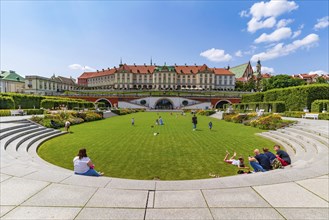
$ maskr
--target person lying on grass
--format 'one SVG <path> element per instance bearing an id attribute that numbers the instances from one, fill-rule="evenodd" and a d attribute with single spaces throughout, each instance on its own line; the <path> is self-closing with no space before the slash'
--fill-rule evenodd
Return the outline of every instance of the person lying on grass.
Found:
<path id="1" fill-rule="evenodd" d="M 230 164 L 231 164 L 238 167 L 238 168 L 245 169 L 249 169 L 249 167 L 246 167 L 244 163 L 244 160 L 242 156 L 239 157 L 237 161 L 235 158 L 236 157 L 236 153 L 235 151 L 233 155 L 229 160 L 228 158 L 230 154 L 227 150 L 226 152 L 226 155 L 224 159 L 224 162 Z"/>
<path id="2" fill-rule="evenodd" d="M 236 151 L 230 159 L 228 159 L 230 153 L 227 151 L 226 150 L 226 155 L 224 159 L 224 162 L 238 167 L 239 169 L 237 173 L 239 174 L 250 173 L 249 170 L 250 168 L 245 166 L 243 157 L 241 156 L 237 159 L 239 160 L 235 160 L 236 155 Z M 209 173 L 209 176 L 215 178 L 219 178 L 219 176 L 220 175 L 216 174 Z"/>
<path id="3" fill-rule="evenodd" d="M 93 168 L 95 167 L 94 165 L 88 156 L 87 157 L 86 149 L 82 148 L 84 149 L 80 149 L 78 155 L 73 159 L 74 169 L 74 173 L 79 175 L 92 176 L 103 176 L 104 174 L 105 173 L 98 172 Z"/>

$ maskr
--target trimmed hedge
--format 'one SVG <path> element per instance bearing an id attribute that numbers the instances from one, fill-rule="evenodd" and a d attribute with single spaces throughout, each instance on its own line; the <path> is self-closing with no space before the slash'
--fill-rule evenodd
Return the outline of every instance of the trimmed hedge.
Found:
<path id="1" fill-rule="evenodd" d="M 329 99 L 329 84 L 318 84 L 316 85 L 300 86 L 281 89 L 276 89 L 268 91 L 264 93 L 264 102 L 271 101 L 285 101 L 286 109 L 289 110 L 296 111 L 304 109 L 306 107 L 310 110 L 312 102 L 318 99 Z"/>
<path id="2" fill-rule="evenodd" d="M 249 110 L 253 110 L 254 112 L 257 108 L 260 109 L 264 109 L 265 112 L 269 112 L 269 109 L 271 109 L 271 112 L 276 113 L 281 113 L 285 111 L 285 103 L 281 101 L 276 101 L 278 102 L 253 102 L 247 103 L 233 104 L 233 108 L 238 111 L 242 111 L 244 112 Z"/>
<path id="3" fill-rule="evenodd" d="M 13 109 L 21 107 L 21 109 L 38 109 L 42 107 L 41 102 L 46 99 L 49 100 L 61 100 L 63 103 L 65 99 L 67 101 L 65 102 L 70 102 L 74 101 L 79 103 L 78 105 L 74 104 L 75 107 L 79 107 L 84 108 L 82 107 L 89 108 L 93 108 L 94 106 L 92 102 L 88 102 L 82 99 L 73 99 L 64 97 L 52 96 L 42 96 L 25 94 L 13 93 L 0 93 L 0 97 L 10 97 L 12 98 L 14 102 L 14 106 L 9 108 Z M 0 109 L 2 109 L 1 105 Z M 79 104 L 82 103 L 84 104 Z"/>
<path id="4" fill-rule="evenodd" d="M 26 112 L 27 115 L 40 115 L 44 113 L 44 110 L 42 109 L 25 109 L 22 111 Z M 14 110 L 12 109 L 7 109 L 9 110 L 5 109 L 7 110 L 0 110 L 0 116 L 11 116 L 11 114 L 10 110 Z"/>
<path id="5" fill-rule="evenodd" d="M 65 106 L 69 109 L 82 108 L 80 109 L 87 108 L 93 108 L 94 106 L 95 105 L 91 102 L 79 102 L 75 100 L 71 99 L 45 99 L 41 101 L 41 107 L 47 109 L 54 109 L 64 105 Z"/>
<path id="6" fill-rule="evenodd" d="M 14 109 L 15 107 L 15 103 L 12 97 L 2 96 L 0 96 L 0 109 Z"/>
<path id="7" fill-rule="evenodd" d="M 263 102 L 264 96 L 264 94 L 262 93 L 253 93 L 255 94 L 250 94 L 242 95 L 242 97 L 241 102 L 243 103 L 258 102 Z"/>
<path id="8" fill-rule="evenodd" d="M 322 112 L 324 110 L 328 111 L 329 104 L 329 100 L 314 100 L 316 101 L 312 102 L 311 109 L 312 112 Z"/>
<path id="9" fill-rule="evenodd" d="M 305 112 L 299 111 L 287 111 L 282 114 L 282 115 L 286 117 L 302 118 L 303 115 L 305 115 Z M 319 113 L 319 119 L 322 120 L 329 120 L 329 113 Z"/>
<path id="10" fill-rule="evenodd" d="M 247 95 L 243 95 L 242 100 L 242 104 L 249 100 L 258 100 L 263 94 L 263 101 L 266 102 L 283 101 L 285 104 L 285 108 L 291 111 L 299 111 L 305 108 L 311 109 L 311 105 L 313 101 L 320 99 L 329 99 L 329 84 L 312 84 L 314 85 L 301 86 L 291 87 L 280 89 L 275 89 L 264 92 Z"/>

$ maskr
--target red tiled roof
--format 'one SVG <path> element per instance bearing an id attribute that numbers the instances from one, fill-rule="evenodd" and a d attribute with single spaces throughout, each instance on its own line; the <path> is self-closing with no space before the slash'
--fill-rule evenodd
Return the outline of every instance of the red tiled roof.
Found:
<path id="1" fill-rule="evenodd" d="M 236 75 L 234 74 L 228 70 L 224 68 L 213 68 L 214 73 L 217 75 Z"/>
<path id="2" fill-rule="evenodd" d="M 272 76 L 272 75 L 268 73 L 264 73 L 263 75 L 262 73 L 262 78 L 271 78 Z"/>
<path id="3" fill-rule="evenodd" d="M 96 77 L 104 76 L 113 74 L 117 71 L 114 68 L 113 69 L 109 69 L 93 72 L 85 72 L 78 78 L 81 79 L 86 79 Z"/>
<path id="4" fill-rule="evenodd" d="M 145 65 L 131 65 L 123 64 L 116 70 L 119 71 L 125 71 L 138 74 L 146 74 L 153 73 L 155 68 L 155 66 Z"/>
<path id="5" fill-rule="evenodd" d="M 202 70 L 203 71 L 207 70 L 206 69 L 205 65 L 201 66 L 191 65 L 190 66 L 186 65 L 182 65 L 180 66 L 176 65 L 174 66 L 177 74 L 195 74 Z"/>

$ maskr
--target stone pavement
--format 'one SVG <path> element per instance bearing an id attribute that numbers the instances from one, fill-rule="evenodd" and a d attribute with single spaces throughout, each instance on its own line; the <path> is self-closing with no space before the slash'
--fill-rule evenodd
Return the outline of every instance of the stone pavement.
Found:
<path id="1" fill-rule="evenodd" d="M 153 181 L 133 180 L 105 177 L 87 177 L 74 175 L 72 171 L 57 167 L 39 158 L 36 152 L 38 146 L 43 142 L 51 138 L 64 134 L 59 131 L 42 127 L 25 120 L 20 117 L 12 118 L 0 118 L 0 138 L 1 156 L 0 185 L 1 189 L 0 206 L 0 213 L 1 219 L 325 219 L 329 219 L 328 164 L 328 135 L 329 121 L 298 119 L 298 124 L 285 129 L 261 133 L 260 135 L 273 140 L 284 146 L 292 156 L 293 164 L 282 170 L 275 170 L 270 172 L 200 180 L 174 181 Z"/>

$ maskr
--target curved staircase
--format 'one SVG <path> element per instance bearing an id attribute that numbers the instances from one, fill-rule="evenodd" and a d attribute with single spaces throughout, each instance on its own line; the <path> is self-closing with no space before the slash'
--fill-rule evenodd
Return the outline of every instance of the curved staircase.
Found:
<path id="1" fill-rule="evenodd" d="M 227 199 L 225 204 L 220 201 L 221 196 L 225 197 L 227 192 L 241 192 L 244 196 L 252 195 L 263 201 L 271 216 L 276 216 L 280 219 L 287 218 L 291 213 L 277 205 L 270 195 L 263 189 L 279 186 L 291 187 L 292 183 L 299 191 L 301 186 L 307 195 L 299 199 L 310 199 L 311 203 L 305 202 L 322 214 L 316 217 L 327 218 L 328 198 L 323 192 L 313 186 L 304 186 L 305 182 L 313 180 L 321 181 L 325 180 L 324 187 L 328 186 L 329 165 L 328 160 L 329 148 L 328 121 L 315 121 L 300 119 L 297 124 L 287 128 L 260 133 L 262 137 L 270 139 L 285 147 L 292 159 L 292 165 L 284 169 L 250 175 L 243 175 L 201 180 L 171 181 L 132 180 L 106 177 L 97 178 L 74 175 L 72 171 L 51 164 L 41 159 L 37 154 L 37 148 L 44 142 L 50 139 L 67 133 L 58 130 L 46 128 L 29 121 L 19 120 L 6 122 L 2 120 L 0 124 L 1 170 L 1 215 L 5 219 L 17 218 L 21 215 L 27 216 L 32 213 L 35 220 L 42 213 L 40 219 L 48 218 L 50 214 L 56 218 L 64 218 L 59 213 L 54 211 L 59 208 L 67 210 L 67 219 L 83 218 L 87 219 L 92 212 L 89 208 L 98 208 L 105 220 L 111 216 L 123 216 L 129 218 L 128 212 L 138 219 L 152 219 L 152 215 L 166 217 L 184 216 L 188 219 L 192 215 L 182 213 L 190 213 L 193 209 L 193 217 L 200 216 L 204 219 L 216 219 L 221 214 L 217 211 L 227 206 L 234 198 Z M 245 205 L 237 204 L 234 200 L 232 207 L 236 210 L 244 211 Z M 22 190 L 23 194 L 16 194 L 16 190 Z M 308 195 L 306 191 L 312 191 L 312 195 Z M 301 204 L 294 208 L 302 208 Z M 62 205 L 58 200 L 62 199 Z M 37 207 L 38 211 L 32 210 Z M 215 198 L 214 194 L 220 196 Z M 39 211 L 46 207 L 44 211 Z"/>

